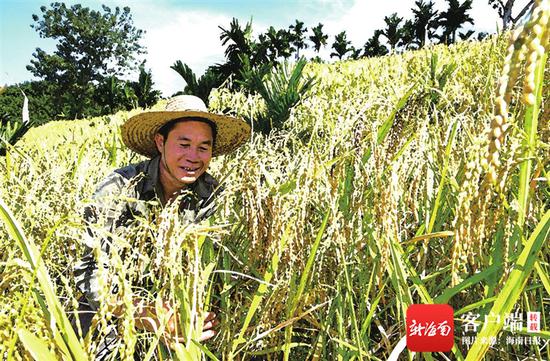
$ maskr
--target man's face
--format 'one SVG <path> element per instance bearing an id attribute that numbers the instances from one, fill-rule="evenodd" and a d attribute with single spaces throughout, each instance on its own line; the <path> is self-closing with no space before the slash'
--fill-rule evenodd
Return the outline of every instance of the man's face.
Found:
<path id="1" fill-rule="evenodd" d="M 154 135 L 157 148 L 162 155 L 160 171 L 164 173 L 164 179 L 168 180 L 176 186 L 181 186 L 195 182 L 207 169 L 212 157 L 213 137 L 211 127 L 206 123 L 195 121 L 178 122 L 169 133 L 167 139 L 164 139 L 162 135 L 158 134 Z"/>

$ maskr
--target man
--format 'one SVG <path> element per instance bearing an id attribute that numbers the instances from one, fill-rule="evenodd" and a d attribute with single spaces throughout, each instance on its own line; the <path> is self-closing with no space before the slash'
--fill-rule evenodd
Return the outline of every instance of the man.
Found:
<path id="1" fill-rule="evenodd" d="M 85 209 L 85 219 L 88 224 L 85 254 L 74 269 L 76 284 L 84 296 L 80 301 L 79 314 L 80 326 L 84 335 L 89 331 L 93 316 L 100 306 L 97 254 L 98 247 L 102 256 L 108 255 L 112 244 L 112 237 L 98 234 L 115 234 L 131 226 L 136 217 L 146 211 L 148 202 L 156 201 L 163 207 L 179 201 L 178 209 L 186 220 L 197 223 L 209 217 L 214 211 L 215 198 L 218 191 L 218 182 L 206 172 L 212 157 L 232 152 L 245 142 L 250 134 L 250 126 L 241 119 L 210 113 L 200 98 L 188 95 L 173 97 L 168 103 L 165 111 L 152 111 L 140 113 L 127 120 L 121 128 L 122 140 L 131 149 L 150 158 L 145 161 L 116 170 L 99 185 L 93 196 L 94 203 Z M 134 300 L 136 311 L 134 315 L 136 327 L 152 331 L 161 326 L 155 312 L 155 307 L 138 298 Z M 115 349 L 118 336 L 112 331 L 100 344 L 96 359 L 108 359 Z M 172 340 L 178 332 L 176 314 L 166 302 L 164 308 L 172 315 L 167 324 L 163 340 Z M 213 313 L 206 314 L 201 340 L 206 340 L 215 334 L 212 328 L 217 322 Z M 116 317 L 124 313 L 120 306 L 108 305 Z M 103 221 L 101 228 L 106 232 L 97 232 L 100 217 Z M 113 205 L 112 200 L 118 196 L 123 200 Z"/>

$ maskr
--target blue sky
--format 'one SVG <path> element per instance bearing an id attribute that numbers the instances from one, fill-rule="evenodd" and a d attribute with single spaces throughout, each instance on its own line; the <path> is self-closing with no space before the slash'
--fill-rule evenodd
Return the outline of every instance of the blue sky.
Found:
<path id="1" fill-rule="evenodd" d="M 102 3 L 108 6 L 130 6 L 135 26 L 146 31 L 141 43 L 147 48 L 147 66 L 152 69 L 154 83 L 166 97 L 183 88 L 185 84 L 178 74 L 169 68 L 177 59 L 187 63 L 199 76 L 211 64 L 223 61 L 223 48 L 219 40 L 219 26 L 227 27 L 234 16 L 243 24 L 252 18 L 254 34 L 258 34 L 272 25 L 276 28 L 286 28 L 299 18 L 309 28 L 323 22 L 325 32 L 329 34 L 329 43 L 333 41 L 335 35 L 344 29 L 355 47 L 361 47 L 372 35 L 375 29 L 384 27 L 383 17 L 395 12 L 403 18 L 411 18 L 415 0 L 268 0 L 261 1 L 199 0 L 188 1 L 164 0 L 137 0 L 131 1 L 113 0 L 97 1 L 88 0 L 84 1 L 64 1 L 69 5 L 79 3 L 99 10 Z M 32 14 L 40 15 L 40 5 L 47 5 L 52 1 L 22 0 L 0 0 L 0 85 L 15 83 L 33 79 L 26 68 L 37 46 L 51 53 L 55 48 L 55 40 L 41 39 L 36 31 L 29 26 L 33 23 Z M 487 4 L 487 0 L 474 0 L 471 15 L 475 21 L 475 30 L 495 32 L 498 19 L 495 11 Z M 444 0 L 434 0 L 437 9 L 441 11 L 446 8 Z M 320 54 L 327 59 L 331 49 L 329 45 Z"/>

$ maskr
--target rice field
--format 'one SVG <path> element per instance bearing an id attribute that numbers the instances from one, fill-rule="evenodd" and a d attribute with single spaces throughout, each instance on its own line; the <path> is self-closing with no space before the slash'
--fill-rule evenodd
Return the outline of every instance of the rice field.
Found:
<path id="1" fill-rule="evenodd" d="M 132 231 L 115 235 L 111 254 L 100 268 L 102 299 L 110 299 L 109 289 L 116 283 L 125 312 L 116 323 L 111 309 L 102 305 L 93 323 L 101 336 L 117 326 L 120 336 L 119 359 L 132 360 L 137 349 L 142 360 L 170 359 L 189 360 L 530 360 L 550 359 L 550 247 L 549 71 L 547 50 L 529 50 L 533 35 L 514 37 L 528 46 L 523 55 L 510 49 L 508 35 L 450 46 L 440 45 L 398 55 L 329 64 L 308 64 L 306 71 L 318 79 L 310 94 L 293 111 L 285 128 L 266 137 L 257 133 L 234 154 L 213 159 L 210 170 L 225 186 L 217 213 L 205 224 L 189 225 L 180 221 L 174 209 L 158 210 L 156 221 L 143 217 Z M 92 360 L 99 342 L 72 330 L 68 322 L 79 298 L 71 271 L 83 251 L 83 210 L 98 183 L 114 169 L 143 159 L 125 148 L 120 139 L 119 125 L 141 109 L 105 117 L 67 122 L 52 122 L 32 130 L 0 160 L 0 302 L 0 355 L 7 360 Z M 412 353 L 404 349 L 406 309 L 413 303 L 449 303 L 455 311 L 455 345 L 451 353 Z M 168 300 L 178 306 L 186 342 L 165 348 L 159 340 L 162 332 L 137 332 L 132 316 L 135 295 L 156 303 Z M 260 98 L 220 88 L 211 95 L 210 110 L 255 118 L 264 107 Z M 206 343 L 197 343 L 202 312 L 213 309 L 220 319 L 217 336 Z M 540 332 L 527 332 L 526 312 L 540 312 Z M 523 328 L 513 330 L 505 321 L 512 312 L 523 314 Z M 474 344 L 464 343 L 468 323 L 476 328 Z M 539 338 L 539 344 L 515 344 L 511 338 Z M 142 285 L 144 266 L 152 281 L 147 288 Z M 548 29 L 541 32 L 539 43 L 548 44 Z M 489 318 L 498 316 L 500 322 L 484 322 Z"/>

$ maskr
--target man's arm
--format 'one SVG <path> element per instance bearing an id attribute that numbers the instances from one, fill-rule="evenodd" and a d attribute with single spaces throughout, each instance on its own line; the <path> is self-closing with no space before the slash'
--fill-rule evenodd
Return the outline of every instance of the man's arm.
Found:
<path id="1" fill-rule="evenodd" d="M 74 268 L 74 275 L 77 288 L 82 292 L 88 302 L 89 306 L 96 312 L 99 307 L 99 293 L 100 287 L 98 277 L 98 272 L 97 257 L 95 253 L 96 248 L 99 252 L 99 256 L 107 263 L 107 259 L 110 249 L 111 239 L 107 235 L 113 232 L 117 221 L 121 216 L 121 210 L 116 206 L 115 197 L 120 195 L 127 182 L 121 175 L 114 173 L 106 178 L 98 187 L 92 197 L 93 203 L 85 207 L 83 216 L 86 227 L 86 232 L 83 238 L 84 248 L 83 256 Z"/>

